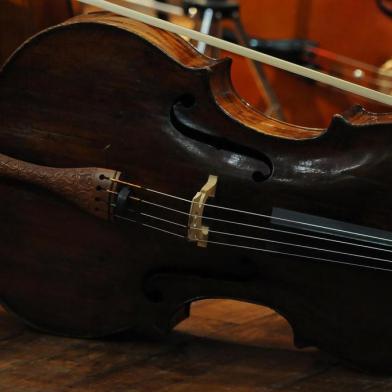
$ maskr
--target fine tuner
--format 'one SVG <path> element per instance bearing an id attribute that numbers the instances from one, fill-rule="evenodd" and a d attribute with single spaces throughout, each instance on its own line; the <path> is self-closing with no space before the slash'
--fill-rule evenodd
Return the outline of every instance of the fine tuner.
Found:
<path id="1" fill-rule="evenodd" d="M 210 228 L 204 224 L 202 220 L 208 220 L 274 231 L 268 227 L 248 225 L 242 222 L 235 222 L 204 216 L 204 210 L 206 206 L 229 211 L 234 211 L 243 214 L 255 215 L 261 218 L 274 219 L 297 224 L 306 228 L 324 228 L 338 238 L 331 241 L 328 237 L 305 235 L 306 237 L 348 245 L 354 248 L 365 248 L 383 253 L 385 258 L 392 254 L 392 250 L 372 245 L 372 241 L 380 241 L 392 245 L 392 239 L 379 237 L 345 230 L 340 230 L 333 227 L 323 227 L 305 222 L 297 221 L 258 214 L 250 211 L 245 211 L 207 203 L 209 198 L 214 198 L 216 191 L 218 176 L 210 175 L 207 181 L 191 200 L 121 180 L 122 173 L 113 170 L 100 168 L 69 168 L 65 169 L 41 166 L 19 160 L 0 154 L 0 177 L 35 185 L 54 193 L 74 204 L 85 212 L 103 220 L 113 221 L 125 221 L 133 223 L 196 243 L 198 247 L 207 248 Z M 312 249 L 327 253 L 348 255 L 359 259 L 358 264 L 350 263 L 298 254 L 290 255 L 317 261 L 322 261 L 383 271 L 392 271 L 392 259 L 366 256 L 358 254 L 340 252 L 332 249 L 313 248 L 299 243 L 284 243 L 280 241 L 258 237 L 254 237 L 226 232 L 213 231 L 211 232 L 230 237 L 250 239 L 255 243 L 259 241 L 284 244 L 295 248 Z M 146 214 L 140 206 L 144 203 L 153 205 L 161 209 L 165 209 L 188 217 L 188 224 L 178 222 L 178 219 L 168 220 L 162 217 Z M 190 204 L 189 212 L 177 210 L 169 207 L 166 198 L 181 200 Z M 162 222 L 185 229 L 183 235 L 145 222 L 145 217 L 158 223 Z M 163 201 L 159 204 L 150 202 L 134 195 L 136 190 L 159 195 Z M 349 242 L 341 240 L 346 234 L 358 237 L 364 243 Z M 224 243 L 213 241 L 212 244 L 233 247 L 246 247 L 235 243 Z M 302 236 L 294 231 L 275 230 L 294 236 Z M 267 248 L 247 247 L 250 249 L 256 251 L 270 252 Z M 362 263 L 361 259 L 375 261 L 375 265 Z M 377 262 L 385 263 L 382 267 Z"/>
<path id="2" fill-rule="evenodd" d="M 130 200 L 142 201 L 133 196 L 133 189 L 146 189 L 141 186 L 120 180 L 121 173 L 113 170 L 98 168 L 70 168 L 64 169 L 41 166 L 19 160 L 0 154 L 0 177 L 16 180 L 39 186 L 58 195 L 71 202 L 86 212 L 99 218 L 112 221 L 116 219 L 132 220 L 128 215 L 122 216 L 130 211 L 131 206 Z M 189 241 L 196 242 L 198 246 L 206 247 L 208 243 L 208 227 L 203 225 L 203 213 L 205 204 L 209 198 L 214 197 L 218 178 L 211 175 L 206 183 L 196 194 L 190 203 L 189 220 L 187 231 L 187 237 Z M 118 185 L 123 186 L 121 190 L 117 191 Z"/>

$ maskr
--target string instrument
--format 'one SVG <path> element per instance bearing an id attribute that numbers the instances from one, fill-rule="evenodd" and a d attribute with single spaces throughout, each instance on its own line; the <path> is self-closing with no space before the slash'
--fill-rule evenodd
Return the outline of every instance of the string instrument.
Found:
<path id="1" fill-rule="evenodd" d="M 202 13 L 212 5 L 216 11 L 213 20 L 218 25 L 211 29 L 210 34 L 215 35 L 222 33 L 222 24 L 225 38 L 278 57 L 314 68 L 328 74 L 390 94 L 392 89 L 391 53 L 389 46 L 384 44 L 391 36 L 391 21 L 387 13 L 388 1 L 366 0 L 358 9 L 357 2 L 349 0 L 343 3 L 335 1 L 313 3 L 309 1 L 293 0 L 282 5 L 273 0 L 253 1 L 183 1 L 184 5 L 198 3 L 198 8 L 183 7 L 190 12 L 184 13 L 183 8 L 160 2 L 126 0 L 123 4 L 133 7 L 137 4 L 144 4 L 145 10 L 154 9 L 159 13 L 164 12 L 160 17 L 170 16 L 174 23 L 193 23 L 183 17 L 198 15 L 204 19 Z M 225 51 L 219 56 L 214 48 L 209 47 L 205 53 L 213 57 L 231 56 L 234 60 L 232 69 L 234 86 L 240 94 L 269 116 L 309 126 L 327 126 L 332 114 L 343 111 L 354 103 L 359 102 L 374 111 L 385 112 L 387 108 L 345 93 L 340 92 L 280 70 L 274 67 L 265 66 L 266 77 L 263 70 L 259 70 L 245 57 L 237 56 Z M 238 9 L 241 9 L 241 17 L 248 31 L 256 37 L 262 37 L 267 39 L 253 38 L 243 42 L 243 37 L 233 32 L 237 30 L 238 22 L 237 17 Z M 371 28 L 371 35 L 360 21 L 366 18 Z M 301 107 L 313 105 L 314 110 L 304 112 Z M 352 20 L 353 11 L 357 19 L 348 24 L 346 20 Z M 200 23 L 196 23 L 195 29 L 200 29 Z M 384 37 L 378 41 L 374 37 Z M 344 39 L 340 36 L 344 30 Z M 331 32 L 331 21 L 334 27 Z"/>
<path id="2" fill-rule="evenodd" d="M 336 114 L 327 129 L 304 128 L 267 118 L 238 96 L 230 84 L 230 60 L 216 60 L 203 56 L 177 35 L 112 14 L 96 13 L 72 19 L 31 39 L 14 54 L 0 71 L 0 260 L 0 302 L 30 325 L 48 333 L 93 338 L 128 330 L 162 336 L 189 315 L 191 302 L 206 298 L 228 298 L 270 306 L 286 318 L 292 327 L 297 347 L 316 346 L 358 366 L 377 371 L 391 371 L 392 355 L 391 277 L 392 239 L 390 218 L 392 115 L 369 113 L 357 106 L 344 116 Z"/>

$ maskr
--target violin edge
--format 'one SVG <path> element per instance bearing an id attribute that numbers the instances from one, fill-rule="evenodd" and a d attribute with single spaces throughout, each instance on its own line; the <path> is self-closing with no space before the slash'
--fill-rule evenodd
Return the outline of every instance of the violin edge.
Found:
<path id="1" fill-rule="evenodd" d="M 392 113 L 385 112 L 383 113 L 379 113 L 368 111 L 361 105 L 358 104 L 353 106 L 341 114 L 334 115 L 337 116 L 343 117 L 345 121 L 354 126 L 361 126 L 373 124 L 386 124 L 392 122 Z"/>
<path id="2" fill-rule="evenodd" d="M 231 77 L 232 61 L 229 57 L 222 59 L 214 59 L 198 52 L 195 47 L 177 35 L 136 21 L 106 12 L 95 12 L 74 17 L 60 24 L 53 26 L 38 33 L 27 40 L 13 52 L 0 68 L 0 75 L 6 71 L 7 67 L 19 53 L 28 45 L 33 43 L 36 38 L 62 27 L 85 23 L 100 24 L 123 30 L 135 35 L 152 45 L 181 66 L 193 70 L 202 70 L 208 73 L 211 91 L 217 107 L 233 120 L 262 135 L 297 141 L 315 139 L 329 132 L 334 117 L 338 117 L 344 120 L 348 125 L 361 126 L 372 124 L 383 124 L 392 122 L 392 113 L 375 113 L 366 111 L 361 105 L 355 105 L 342 114 L 335 114 L 331 119 L 330 125 L 326 128 L 319 128 L 305 127 L 289 123 L 269 117 L 253 106 L 240 96 L 234 87 Z"/>
<path id="3" fill-rule="evenodd" d="M 315 138 L 325 133 L 325 129 L 303 127 L 278 120 L 264 114 L 241 97 L 234 88 L 231 78 L 231 69 L 232 59 L 228 57 L 221 59 L 214 59 L 198 52 L 195 47 L 177 35 L 127 18 L 106 12 L 92 13 L 75 17 L 65 22 L 64 26 L 80 23 L 98 23 L 122 29 L 135 35 L 148 42 L 181 66 L 191 69 L 203 70 L 208 72 L 211 90 L 215 101 L 220 110 L 232 119 L 257 132 L 269 136 L 298 140 Z"/>

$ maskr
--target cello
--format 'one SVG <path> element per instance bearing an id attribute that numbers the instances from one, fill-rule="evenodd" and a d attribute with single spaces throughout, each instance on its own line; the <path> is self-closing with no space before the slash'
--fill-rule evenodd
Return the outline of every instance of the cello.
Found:
<path id="1" fill-rule="evenodd" d="M 199 4 L 189 15 L 198 10 L 201 18 L 205 9 L 211 7 L 215 11 L 214 26 L 209 34 L 217 35 L 228 29 L 224 36 L 232 40 L 245 40 L 234 33 L 239 22 L 238 11 L 246 29 L 246 34 L 254 38 L 247 40 L 250 46 L 260 51 L 303 64 L 321 71 L 389 94 L 392 86 L 391 65 L 391 52 L 386 42 L 391 39 L 391 20 L 384 11 L 388 3 L 374 0 L 363 1 L 360 8 L 355 0 L 318 2 L 296 0 L 288 1 L 283 4 L 270 0 L 257 1 L 201 0 L 189 0 L 181 3 L 188 4 Z M 388 108 L 330 88 L 281 71 L 275 67 L 263 66 L 262 86 L 256 71 L 247 58 L 224 52 L 224 56 L 228 55 L 234 59 L 232 70 L 232 79 L 234 86 L 241 96 L 271 117 L 307 126 L 327 126 L 333 114 L 342 112 L 355 103 L 360 103 L 373 111 L 386 111 Z M 174 15 L 172 20 L 178 23 L 176 14 L 182 9 L 178 7 L 173 11 L 168 10 L 169 15 Z M 302 106 L 313 106 L 313 111 L 302 111 Z M 362 20 L 366 20 L 371 29 L 363 29 Z M 161 2 L 151 2 L 150 5 L 153 9 L 156 3 L 161 7 Z M 213 49 L 207 53 L 218 56 Z M 132 5 L 135 0 L 128 0 Z M 266 90 L 266 83 L 270 84 Z"/>
<path id="2" fill-rule="evenodd" d="M 163 335 L 188 316 L 191 302 L 205 298 L 229 298 L 266 305 L 283 315 L 292 326 L 297 347 L 315 346 L 369 370 L 391 372 L 392 318 L 389 310 L 392 240 L 390 217 L 392 115 L 369 113 L 357 106 L 344 115 L 335 115 L 327 129 L 304 128 L 270 119 L 250 106 L 234 92 L 229 76 L 231 61 L 206 58 L 177 35 L 111 14 L 97 13 L 78 17 L 40 34 L 21 47 L 5 64 L 0 73 L 0 261 L 0 298 L 3 305 L 36 329 L 62 335 L 95 338 L 127 330 Z"/>

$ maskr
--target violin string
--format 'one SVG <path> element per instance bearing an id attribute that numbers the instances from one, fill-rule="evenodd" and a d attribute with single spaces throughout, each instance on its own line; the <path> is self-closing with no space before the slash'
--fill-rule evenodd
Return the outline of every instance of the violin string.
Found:
<path id="1" fill-rule="evenodd" d="M 337 250 L 321 248 L 305 245 L 294 243 L 292 243 L 265 238 L 261 238 L 252 236 L 244 235 L 209 229 L 209 233 L 226 236 L 264 242 L 269 243 L 298 248 L 306 249 L 314 251 L 332 253 L 339 255 L 360 258 L 382 262 L 388 263 L 392 263 L 392 260 L 364 255 L 357 254 L 339 251 Z M 155 220 L 173 225 L 179 227 L 190 229 L 188 225 L 183 224 L 156 216 L 151 214 L 144 213 L 138 212 L 139 215 Z M 197 230 L 201 231 L 202 229 L 192 227 L 192 230 Z M 132 213 L 134 213 L 137 211 L 131 210 L 127 210 Z"/>
<path id="2" fill-rule="evenodd" d="M 304 222 L 299 221 L 291 219 L 279 217 L 238 209 L 231 208 L 223 206 L 220 206 L 208 203 L 203 204 L 207 207 L 253 216 L 265 219 L 270 219 L 299 225 L 307 227 L 330 231 L 330 233 L 325 233 L 336 236 L 343 235 L 349 235 L 361 237 L 368 239 L 376 240 L 381 241 L 392 243 L 392 239 L 377 236 L 356 232 L 320 225 Z M 192 204 L 194 201 L 184 198 L 166 193 L 149 188 L 119 180 L 112 178 L 111 181 L 132 187 L 162 196 Z"/>
<path id="3" fill-rule="evenodd" d="M 391 270 L 386 268 L 372 266 L 364 264 L 359 264 L 335 260 L 326 258 L 322 258 L 306 255 L 301 255 L 288 252 L 277 251 L 269 249 L 262 248 L 252 247 L 230 243 L 220 242 L 216 241 L 202 240 L 199 242 L 206 242 L 204 243 L 230 247 L 250 250 L 268 253 L 275 254 L 283 255 L 292 257 L 296 257 L 304 259 L 309 259 L 320 262 L 327 262 L 331 263 L 357 267 L 370 269 L 373 270 L 377 270 L 387 272 L 391 272 Z"/>
<path id="4" fill-rule="evenodd" d="M 118 215 L 114 215 L 115 218 L 126 221 L 138 224 L 142 226 L 146 227 L 159 231 L 175 236 L 180 238 L 185 239 L 185 236 L 171 231 L 167 230 L 151 225 L 139 222 L 135 220 L 122 216 Z"/>
<path id="5" fill-rule="evenodd" d="M 325 262 L 353 267 L 363 268 L 367 269 L 380 271 L 387 272 L 391 272 L 390 269 L 362 264 L 353 263 L 335 260 L 327 258 L 323 258 L 312 256 L 299 254 L 268 249 L 255 247 L 251 247 L 243 245 L 222 242 L 218 241 L 204 240 L 199 240 L 196 242 L 202 242 L 208 244 L 216 245 L 249 250 L 273 254 L 281 255 L 320 262 Z M 119 215 L 114 215 L 115 218 L 137 224 L 152 229 L 156 231 L 162 232 L 181 239 L 186 240 L 187 237 L 169 230 L 166 230 L 156 226 L 139 222 L 135 220 Z"/>
<path id="6" fill-rule="evenodd" d="M 140 215 L 146 217 L 163 222 L 180 227 L 187 229 L 189 228 L 189 226 L 184 224 L 182 224 L 169 220 L 159 217 L 149 214 L 144 213 L 140 213 Z M 196 228 L 195 228 L 196 230 L 198 229 Z"/>
<path id="7" fill-rule="evenodd" d="M 203 216 L 203 219 L 206 220 L 239 226 L 247 227 L 262 230 L 270 231 L 279 233 L 284 234 L 298 236 L 318 240 L 331 242 L 356 247 L 365 248 L 370 250 L 374 250 L 382 252 L 392 253 L 392 250 L 368 245 L 339 240 L 331 238 L 307 234 L 285 230 L 264 226 L 256 225 L 240 222 L 206 216 Z M 143 199 L 132 197 L 128 197 L 132 200 L 135 200 L 142 203 L 155 207 L 166 210 L 189 217 L 198 217 L 197 215 L 193 215 L 188 212 L 181 211 L 177 209 L 165 206 L 161 204 L 152 202 Z"/>
<path id="8" fill-rule="evenodd" d="M 329 249 L 315 247 L 304 245 L 299 244 L 295 244 L 287 242 L 249 236 L 219 231 L 211 230 L 210 228 L 209 232 L 226 236 L 241 238 L 265 242 L 287 246 L 295 247 L 305 249 L 322 252 L 332 253 L 345 256 L 361 258 L 389 263 L 392 263 L 392 260 L 369 256 L 356 254 Z"/>

